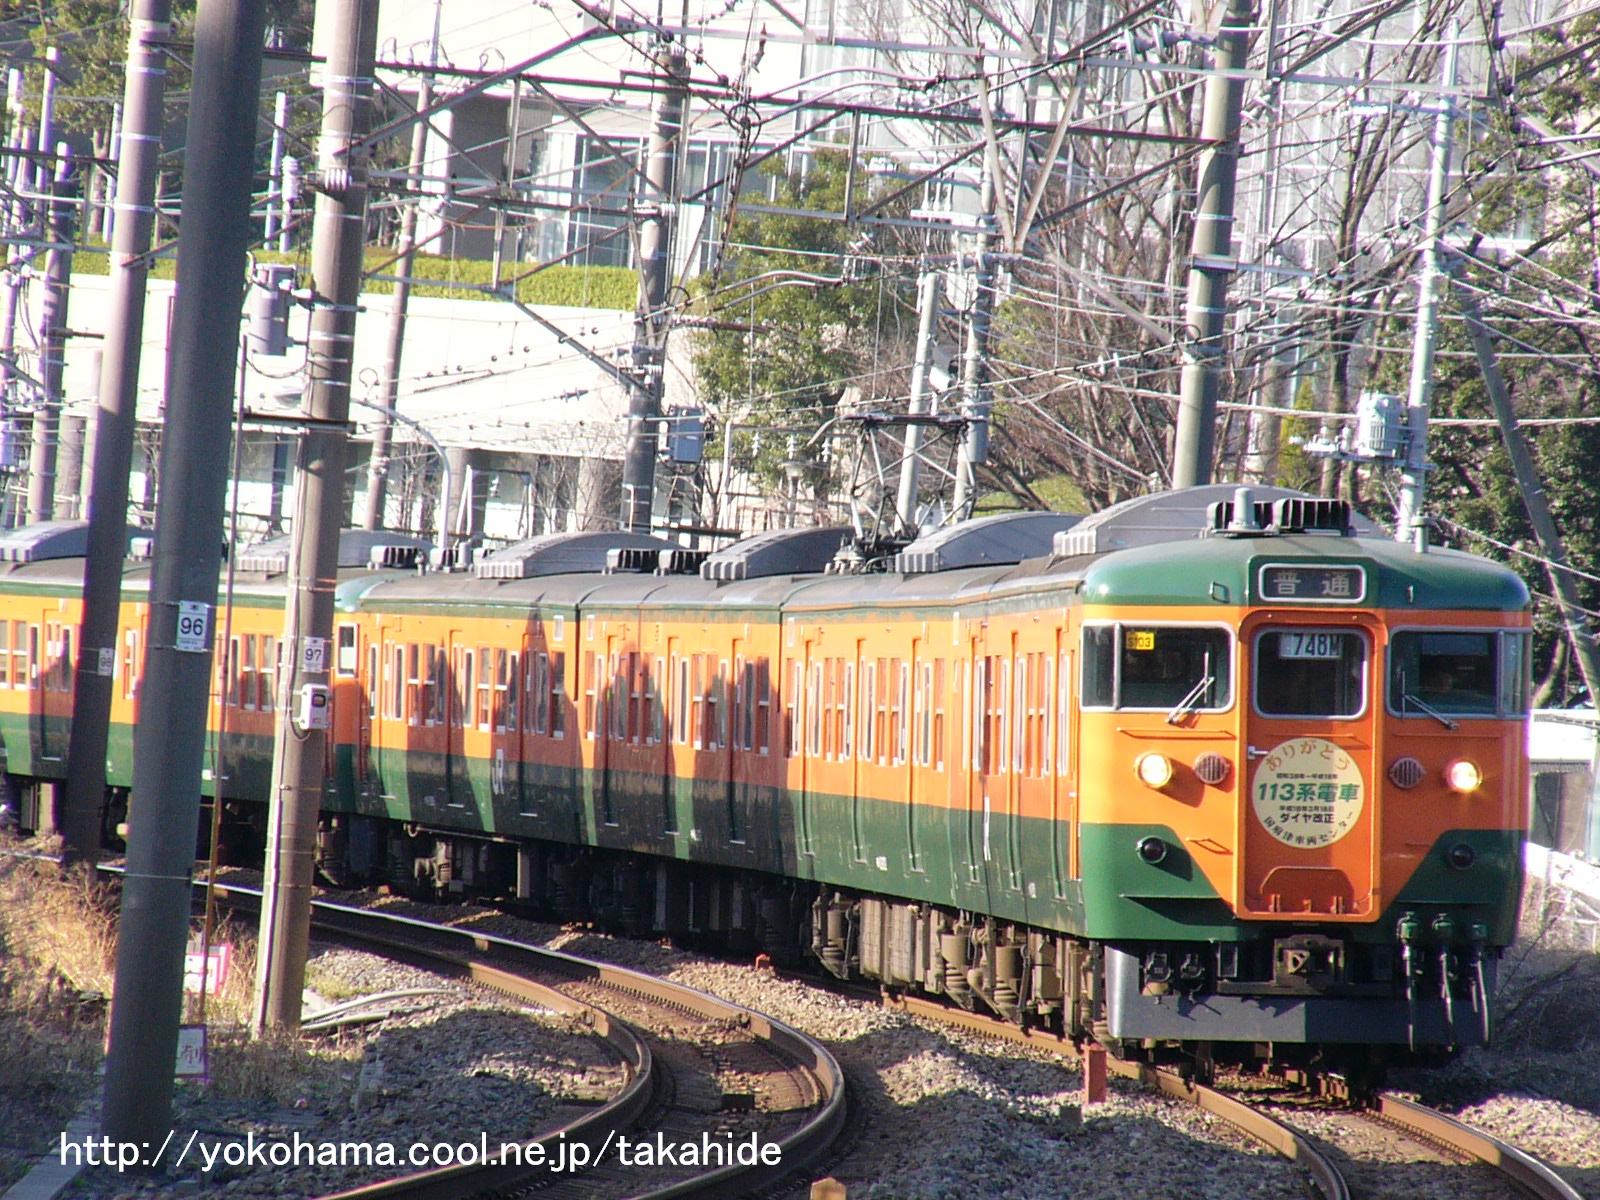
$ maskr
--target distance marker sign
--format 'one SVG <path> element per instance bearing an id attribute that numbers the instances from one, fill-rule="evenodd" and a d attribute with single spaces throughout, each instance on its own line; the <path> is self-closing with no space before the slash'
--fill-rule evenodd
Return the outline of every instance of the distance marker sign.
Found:
<path id="1" fill-rule="evenodd" d="M 1333 743 L 1320 738 L 1306 737 L 1283 742 L 1272 750 L 1257 769 L 1252 788 L 1252 803 L 1257 820 L 1276 840 L 1293 847 L 1311 849 L 1329 846 L 1344 837 L 1355 826 L 1364 806 L 1364 786 L 1360 769 L 1350 755 Z"/>

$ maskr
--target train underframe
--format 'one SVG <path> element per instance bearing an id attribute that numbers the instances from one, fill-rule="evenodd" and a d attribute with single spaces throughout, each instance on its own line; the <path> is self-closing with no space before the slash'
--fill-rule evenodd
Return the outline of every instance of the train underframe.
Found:
<path id="1" fill-rule="evenodd" d="M 319 835 L 318 872 L 333 887 L 384 885 L 410 895 L 435 899 L 498 898 L 560 920 L 585 921 L 631 936 L 667 937 L 732 955 L 762 955 L 782 967 L 812 966 L 834 978 L 938 996 L 965 1009 L 1107 1045 L 1122 1057 L 1181 1065 L 1206 1075 L 1217 1066 L 1264 1065 L 1372 1081 L 1389 1065 L 1442 1062 L 1462 1047 L 1488 1042 L 1499 952 L 1475 939 L 1468 950 L 1454 949 L 1453 931 L 1407 913 L 1390 944 L 1358 942 L 1345 931 L 1265 927 L 1254 939 L 1226 942 L 1103 942 L 914 901 L 715 865 L 552 841 L 512 840 L 361 816 L 326 814 Z M 265 810 L 255 803 L 226 801 L 218 828 L 220 863 L 259 868 L 265 845 Z M 7 810 L 25 831 L 38 829 L 55 783 L 6 777 Z M 113 788 L 108 797 L 107 834 L 114 839 L 126 810 L 126 792 Z M 210 854 L 208 799 L 199 853 Z"/>
<path id="2" fill-rule="evenodd" d="M 1210 1070 L 1215 1066 L 1265 1064 L 1370 1081 L 1388 1065 L 1434 1063 L 1488 1039 L 1499 952 L 1477 939 L 1463 950 L 1448 917 L 1406 915 L 1389 942 L 1360 941 L 1349 929 L 1260 926 L 1245 940 L 1149 943 L 1097 941 L 930 904 L 702 863 L 555 842 L 498 840 L 356 817 L 326 818 L 321 870 L 336 885 L 379 881 L 432 896 L 496 895 L 562 920 L 586 920 L 630 935 L 667 937 L 735 955 L 765 955 L 778 966 L 810 965 L 837 979 L 938 996 L 965 1009 L 1107 1045 L 1123 1057 Z"/>

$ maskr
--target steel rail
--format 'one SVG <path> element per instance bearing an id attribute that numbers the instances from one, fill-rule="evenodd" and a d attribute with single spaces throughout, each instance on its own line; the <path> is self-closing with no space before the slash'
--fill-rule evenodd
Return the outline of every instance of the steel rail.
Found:
<path id="1" fill-rule="evenodd" d="M 1460 1122 L 1441 1112 L 1391 1094 L 1380 1095 L 1377 1115 L 1383 1120 L 1398 1126 L 1408 1133 L 1439 1143 L 1468 1158 L 1482 1163 L 1501 1174 L 1527 1195 L 1538 1200 L 1582 1200 L 1581 1194 L 1544 1163 L 1494 1136 Z"/>
<path id="2" fill-rule="evenodd" d="M 1336 1165 L 1295 1129 L 1255 1108 L 1214 1089 L 1187 1081 L 1175 1072 L 1124 1060 L 1108 1054 L 1107 1068 L 1119 1076 L 1158 1089 L 1161 1093 L 1212 1113 L 1305 1171 L 1323 1200 L 1351 1200 L 1348 1185 Z M 884 995 L 885 1005 L 911 1015 L 926 1017 L 940 1023 L 1034 1047 L 1077 1060 L 1082 1056 L 1075 1042 L 1057 1035 L 1023 1028 L 1014 1024 L 919 998 Z"/>
<path id="3" fill-rule="evenodd" d="M 842 1130 L 847 1112 L 844 1074 L 836 1059 L 821 1043 L 760 1012 L 690 987 L 627 968 L 480 932 L 440 925 L 420 919 L 318 900 L 312 902 L 314 923 L 320 930 L 377 945 L 400 956 L 423 956 L 448 964 L 472 980 L 516 994 L 525 986 L 540 988 L 540 1003 L 559 1011 L 588 1009 L 598 1013 L 596 1027 L 632 1029 L 596 1008 L 518 975 L 517 967 L 536 968 L 574 980 L 629 992 L 709 1020 L 734 1023 L 812 1080 L 823 1101 L 804 1122 L 778 1139 L 779 1163 L 730 1164 L 671 1185 L 639 1194 L 652 1200 L 688 1197 L 747 1196 L 772 1185 L 822 1155 Z M 442 1200 L 513 1187 L 551 1174 L 545 1166 L 495 1164 L 445 1167 L 330 1194 L 321 1200 Z M 654 1089 L 652 1069 L 650 1086 L 630 1090 L 628 1111 L 609 1105 L 535 1140 L 540 1142 L 583 1141 L 595 1149 L 617 1129 L 630 1128 L 650 1105 Z M 458 951 L 428 950 L 393 935 L 395 928 L 459 943 Z M 217 884 L 219 896 L 257 897 L 256 889 Z M 651 1063 L 648 1047 L 639 1041 L 645 1063 Z M 490 953 L 509 961 L 488 962 Z M 542 996 L 560 997 L 561 1004 Z"/>

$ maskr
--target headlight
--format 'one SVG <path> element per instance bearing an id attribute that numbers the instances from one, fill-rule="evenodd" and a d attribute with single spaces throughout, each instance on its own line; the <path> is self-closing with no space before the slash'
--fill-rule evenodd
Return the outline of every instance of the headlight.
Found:
<path id="1" fill-rule="evenodd" d="M 1156 752 L 1148 752 L 1139 756 L 1134 766 L 1139 779 L 1150 788 L 1160 790 L 1171 782 L 1174 772 L 1172 761 L 1164 755 Z"/>
<path id="2" fill-rule="evenodd" d="M 1482 772 L 1476 764 L 1467 759 L 1458 759 L 1448 764 L 1444 770 L 1444 777 L 1448 787 L 1461 794 L 1469 794 L 1479 789 L 1483 782 Z"/>

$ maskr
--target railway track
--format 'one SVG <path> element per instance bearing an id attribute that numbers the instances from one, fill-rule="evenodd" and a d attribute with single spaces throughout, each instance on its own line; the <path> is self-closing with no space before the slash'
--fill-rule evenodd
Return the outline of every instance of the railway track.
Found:
<path id="1" fill-rule="evenodd" d="M 564 1197 L 713 1197 L 750 1196 L 772 1186 L 824 1153 L 843 1125 L 846 1110 L 843 1072 L 830 1052 L 814 1040 L 747 1007 L 641 972 L 499 937 L 324 901 L 312 902 L 317 933 L 479 982 L 532 1004 L 576 1016 L 611 1044 L 628 1071 L 628 1082 L 607 1104 L 523 1144 L 544 1146 L 547 1161 L 571 1161 L 571 1147 L 586 1146 L 592 1166 L 578 1173 L 558 1173 L 545 1165 L 506 1161 L 434 1169 L 332 1194 L 325 1200 L 426 1200 L 480 1195 Z M 647 1171 L 623 1165 L 613 1146 L 619 1134 L 669 1145 L 749 1141 L 778 1145 L 778 1156 L 672 1169 L 653 1164 Z M 260 898 L 255 889 L 218 886 L 219 899 L 249 907 Z M 556 1158 L 563 1142 L 567 1158 Z"/>
<path id="2" fill-rule="evenodd" d="M 1321 1121 L 1315 1137 L 1268 1109 L 1283 1106 L 1283 1093 L 1235 1092 L 1194 1084 L 1175 1072 L 1108 1057 L 1107 1070 L 1210 1112 L 1299 1166 L 1321 1200 L 1385 1200 L 1398 1194 L 1426 1199 L 1449 1194 L 1454 1200 L 1507 1200 L 1510 1196 L 1532 1200 L 1583 1200 L 1582 1196 L 1545 1163 L 1503 1141 L 1420 1104 L 1386 1093 L 1375 1097 L 1372 1108 L 1321 1101 L 1299 1091 L 1321 1114 L 1365 1126 L 1380 1137 L 1409 1139 L 1431 1150 L 1440 1174 L 1421 1181 L 1405 1180 L 1403 1192 L 1396 1192 L 1385 1169 L 1394 1163 L 1357 1162 L 1354 1154 L 1329 1152 L 1323 1144 L 1331 1130 Z M 886 995 L 883 1002 L 899 1011 L 1078 1059 L 1078 1047 L 1066 1039 L 918 998 Z"/>

